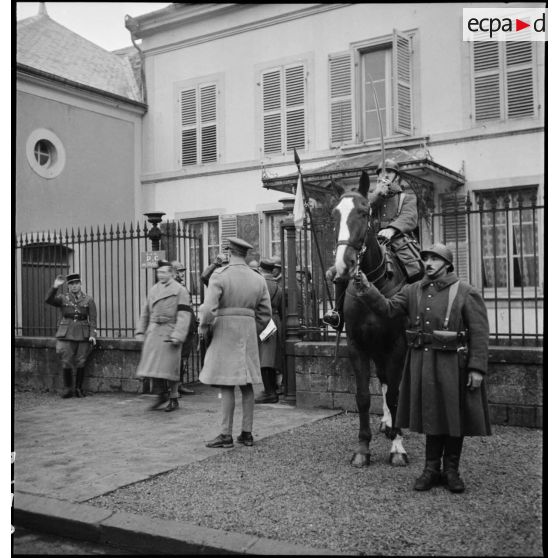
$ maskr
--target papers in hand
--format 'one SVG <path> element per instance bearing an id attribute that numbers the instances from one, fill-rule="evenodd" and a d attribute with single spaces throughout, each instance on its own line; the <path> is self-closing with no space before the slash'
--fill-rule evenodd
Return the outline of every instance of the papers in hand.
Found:
<path id="1" fill-rule="evenodd" d="M 261 342 L 265 341 L 270 337 L 277 332 L 277 327 L 273 320 L 271 319 L 265 329 L 260 333 L 259 337 Z"/>

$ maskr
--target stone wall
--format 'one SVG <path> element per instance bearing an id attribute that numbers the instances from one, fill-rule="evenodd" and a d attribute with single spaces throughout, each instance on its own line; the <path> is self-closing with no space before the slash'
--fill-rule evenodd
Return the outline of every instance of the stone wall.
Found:
<path id="1" fill-rule="evenodd" d="M 543 428 L 543 367 L 542 348 L 490 347 L 487 385 L 492 423 Z M 346 345 L 339 345 L 337 364 L 333 364 L 334 344 L 329 342 L 300 342 L 295 345 L 296 363 L 296 406 L 305 408 L 314 407 L 337 408 L 356 412 L 355 393 L 355 381 L 350 367 Z M 140 394 L 144 385 L 134 376 L 140 357 L 141 343 L 132 339 L 115 339 L 101 338 L 87 363 L 84 385 L 85 391 L 98 392 L 121 391 Z M 14 343 L 14 383 L 19 388 L 59 391 L 63 389 L 59 360 L 55 351 L 55 339 L 42 337 L 17 337 Z M 382 401 L 380 385 L 374 374 L 371 380 L 371 413 L 382 414 Z"/>
<path id="2" fill-rule="evenodd" d="M 489 358 L 489 371 L 486 379 L 491 419 L 492 423 L 539 428 L 543 426 L 544 381 L 543 374 L 543 354 L 541 348 L 515 347 L 490 347 Z M 295 345 L 296 365 L 296 403 L 298 407 L 316 407 L 337 408 L 357 412 L 355 397 L 356 388 L 348 357 L 347 345 L 339 345 L 337 363 L 333 364 L 334 344 L 327 342 L 300 342 Z M 382 414 L 382 396 L 379 382 L 373 373 L 371 381 L 371 413 Z"/>
<path id="3" fill-rule="evenodd" d="M 86 367 L 84 389 L 91 392 L 100 392 L 121 391 L 135 393 L 142 393 L 142 381 L 135 377 L 135 372 L 139 361 L 141 350 L 141 342 L 131 339 L 115 339 L 101 338 L 89 358 Z M 53 391 L 61 391 L 63 387 L 60 362 L 55 350 L 55 339 L 50 337 L 22 337 L 16 339 L 14 345 L 15 359 L 15 375 L 14 382 L 17 387 L 25 389 L 39 389 Z"/>

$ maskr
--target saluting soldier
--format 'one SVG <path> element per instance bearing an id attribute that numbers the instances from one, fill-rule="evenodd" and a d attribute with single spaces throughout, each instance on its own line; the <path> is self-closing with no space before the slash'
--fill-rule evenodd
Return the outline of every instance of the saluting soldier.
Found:
<path id="1" fill-rule="evenodd" d="M 478 291 L 465 281 L 459 280 L 453 270 L 453 254 L 444 244 L 435 244 L 422 252 L 426 275 L 420 282 L 405 286 L 399 293 L 388 299 L 360 272 L 361 289 L 358 295 L 377 313 L 391 317 L 407 315 L 412 326 L 407 333 L 408 351 L 401 383 L 395 426 L 426 434 L 425 465 L 422 475 L 416 479 L 414 490 L 427 491 L 437 484 L 444 484 L 452 492 L 461 493 L 466 489 L 458 471 L 464 436 L 488 436 L 491 431 L 484 378 L 487 373 L 489 330 L 486 306 Z"/>
<path id="2" fill-rule="evenodd" d="M 97 314 L 96 305 L 92 297 L 81 291 L 81 279 L 79 273 L 72 273 L 64 277 L 60 275 L 56 277 L 53 286 L 48 292 L 45 302 L 50 305 L 60 308 L 61 316 L 56 334 L 56 351 L 62 362 L 63 380 L 65 389 L 62 395 L 63 399 L 72 397 L 73 369 L 75 364 L 76 370 L 75 397 L 84 397 L 83 384 L 86 362 L 92 348 L 96 343 L 97 332 L 96 327 Z M 68 292 L 60 294 L 59 290 L 66 282 L 68 286 Z"/>
<path id="3" fill-rule="evenodd" d="M 200 382 L 220 388 L 222 399 L 222 422 L 221 433 L 213 440 L 206 444 L 209 448 L 227 448 L 233 446 L 232 432 L 235 403 L 234 387 L 239 385 L 242 396 L 242 430 L 236 441 L 248 446 L 253 446 L 252 426 L 253 422 L 254 400 L 253 383 L 261 383 L 260 362 L 258 350 L 258 336 L 266 327 L 272 316 L 270 297 L 265 280 L 258 271 L 251 268 L 246 264 L 245 257 L 252 246 L 242 239 L 234 237 L 228 239 L 230 250 L 230 259 L 228 265 L 215 269 L 210 279 L 204 303 L 200 308 L 200 318 L 199 335 L 206 339 L 211 328 L 211 340 L 206 354 L 203 368 L 199 376 Z"/>
<path id="4" fill-rule="evenodd" d="M 410 282 L 417 280 L 422 276 L 423 270 L 418 252 L 418 244 L 411 253 L 412 243 L 415 243 L 414 232 L 418 224 L 418 213 L 416 195 L 408 188 L 403 188 L 404 184 L 401 177 L 398 164 L 394 160 L 386 159 L 384 168 L 380 165 L 377 170 L 378 180 L 376 189 L 370 194 L 369 199 L 372 209 L 372 226 L 379 240 L 390 244 L 394 250 L 394 254 L 399 260 Z M 335 297 L 335 307 L 324 315 L 323 321 L 335 329 L 341 332 L 344 323 L 343 310 L 344 296 L 348 284 L 348 280 L 339 280 L 335 278 L 335 265 L 326 271 L 326 278 L 334 281 Z"/>

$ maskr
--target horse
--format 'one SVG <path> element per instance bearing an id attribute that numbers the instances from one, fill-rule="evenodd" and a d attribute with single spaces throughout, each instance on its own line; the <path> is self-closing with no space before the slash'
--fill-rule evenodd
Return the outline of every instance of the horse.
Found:
<path id="1" fill-rule="evenodd" d="M 360 422 L 358 447 L 351 458 L 351 466 L 364 467 L 370 464 L 369 444 L 371 439 L 370 418 L 369 412 L 371 399 L 369 387 L 371 372 L 370 358 L 374 362 L 377 376 L 382 386 L 383 413 L 379 429 L 392 441 L 389 462 L 395 466 L 405 466 L 410 461 L 404 448 L 401 429 L 395 427 L 399 387 L 407 349 L 405 337 L 406 318 L 391 320 L 376 314 L 360 299 L 356 297 L 355 277 L 360 270 L 385 296 L 392 296 L 407 283 L 405 272 L 397 264 L 389 270 L 386 261 L 386 249 L 378 240 L 372 225 L 372 208 L 368 198 L 370 182 L 367 172 L 363 171 L 360 177 L 358 191 L 347 191 L 334 184 L 338 199 L 332 213 L 336 224 L 336 240 L 335 258 L 336 280 L 349 281 L 346 291 L 343 308 L 344 312 L 350 363 L 356 382 L 356 401 Z"/>

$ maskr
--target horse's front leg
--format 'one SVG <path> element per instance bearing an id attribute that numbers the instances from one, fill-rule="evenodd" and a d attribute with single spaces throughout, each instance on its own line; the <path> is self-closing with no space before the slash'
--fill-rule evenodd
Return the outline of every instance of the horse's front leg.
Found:
<path id="1" fill-rule="evenodd" d="M 385 430 L 386 435 L 392 440 L 389 462 L 395 466 L 406 466 L 409 462 L 408 456 L 403 444 L 402 430 L 395 426 L 399 394 L 399 387 L 401 376 L 401 371 L 403 367 L 403 363 L 394 358 L 390 361 L 386 376 L 387 383 L 382 385 L 382 391 L 384 406 L 384 416 L 386 417 Z"/>
<path id="2" fill-rule="evenodd" d="M 356 402 L 359 415 L 359 441 L 358 446 L 351 459 L 351 464 L 355 467 L 364 467 L 370 465 L 370 457 L 369 444 L 371 439 L 370 418 L 369 414 L 370 404 L 370 392 L 369 388 L 370 374 L 370 360 L 368 356 L 365 352 L 358 349 L 355 344 L 349 341 L 349 356 L 356 382 Z"/>

